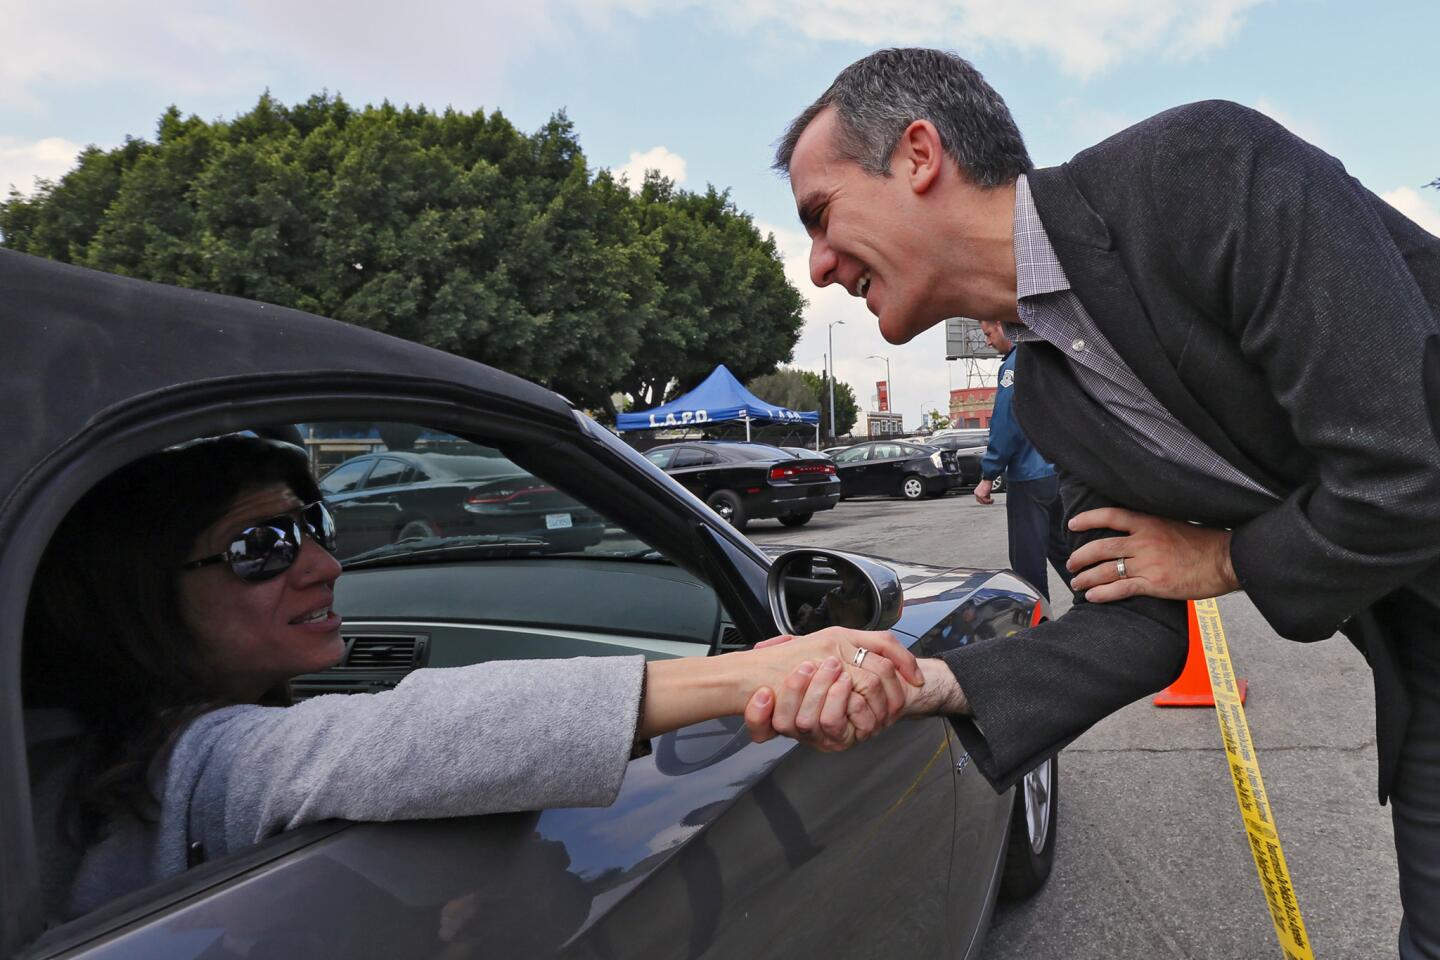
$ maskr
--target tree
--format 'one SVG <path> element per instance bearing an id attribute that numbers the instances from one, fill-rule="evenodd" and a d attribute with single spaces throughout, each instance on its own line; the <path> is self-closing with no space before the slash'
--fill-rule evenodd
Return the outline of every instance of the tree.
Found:
<path id="1" fill-rule="evenodd" d="M 951 426 L 951 421 L 950 417 L 941 413 L 938 408 L 928 411 L 925 415 L 925 422 L 931 431 L 947 429 Z"/>
<path id="2" fill-rule="evenodd" d="M 132 276 L 255 299 L 316 312 L 476 359 L 554 388 L 582 406 L 614 414 L 614 392 L 658 403 L 668 389 L 689 389 L 722 360 L 743 380 L 788 360 L 800 330 L 802 299 L 786 280 L 776 250 L 722 192 L 688 193 L 653 175 L 636 196 L 605 172 L 591 175 L 572 123 L 561 112 L 532 135 L 518 131 L 501 115 L 382 105 L 358 109 L 327 93 L 288 107 L 265 94 L 251 111 L 228 121 L 206 122 L 171 107 L 160 118 L 154 143 L 132 138 L 111 151 L 88 148 L 65 178 L 0 202 L 0 233 L 9 248 Z"/>
<path id="3" fill-rule="evenodd" d="M 810 411 L 819 409 L 819 401 L 816 388 L 804 375 L 804 371 L 782 368 L 772 373 L 765 374 L 751 381 L 747 387 L 755 396 L 771 404 L 797 411 Z"/>
<path id="4" fill-rule="evenodd" d="M 859 408 L 854 392 L 849 384 L 836 380 L 834 393 L 835 403 L 835 437 L 849 434 L 858 420 Z M 829 381 L 827 377 L 808 371 L 800 371 L 816 391 L 819 401 L 822 419 L 821 424 L 822 433 L 830 435 L 829 396 Z"/>

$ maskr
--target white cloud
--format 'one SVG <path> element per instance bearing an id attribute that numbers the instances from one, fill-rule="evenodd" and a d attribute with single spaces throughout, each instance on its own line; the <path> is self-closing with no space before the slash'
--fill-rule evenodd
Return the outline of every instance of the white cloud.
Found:
<path id="1" fill-rule="evenodd" d="M 1039 0 L 964 0 L 926 5 L 897 0 L 739 0 L 722 5 L 693 0 L 555 0 L 452 2 L 421 0 L 398 17 L 390 0 L 154 0 L 139 8 L 97 0 L 69 0 L 62 18 L 44 0 L 8 0 L 0 17 L 0 32 L 12 40 L 0 62 L 0 102 L 39 110 L 56 89 L 135 84 L 169 98 L 262 87 L 277 75 L 303 70 L 324 77 L 331 89 L 381 91 L 403 100 L 465 109 L 493 104 L 501 94 L 508 65 L 539 47 L 622 28 L 625 20 L 669 16 L 687 8 L 735 32 L 761 28 L 785 35 L 874 46 L 890 44 L 939 45 L 973 53 L 1003 48 L 1050 59 L 1068 74 L 1085 77 L 1137 56 L 1196 57 L 1225 44 L 1242 27 L 1246 10 L 1264 0 Z"/>
<path id="2" fill-rule="evenodd" d="M 613 172 L 617 178 L 625 178 L 630 188 L 635 191 L 639 190 L 643 183 L 646 172 L 653 169 L 671 180 L 678 185 L 685 181 L 687 173 L 687 164 L 684 157 L 669 150 L 662 144 L 644 152 L 632 152 L 624 165 L 614 168 Z"/>
<path id="3" fill-rule="evenodd" d="M 1440 237 L 1440 192 L 1429 190 L 1423 192 L 1411 187 L 1403 187 L 1380 194 L 1382 198 L 1427 231 Z"/>
<path id="4" fill-rule="evenodd" d="M 1241 29 L 1244 12 L 1264 0 L 1053 0 L 1018 0 L 1002 4 L 987 0 L 960 0 L 946 4 L 917 4 L 901 0 L 740 0 L 724 6 L 724 16 L 740 26 L 777 22 L 812 39 L 845 41 L 874 46 L 897 44 L 953 47 L 965 53 L 1003 47 L 1051 58 L 1067 73 L 1082 77 L 1096 74 L 1131 56 L 1158 52 L 1176 59 L 1190 59 L 1223 45 Z"/>
<path id="5" fill-rule="evenodd" d="M 9 137 L 0 136 L 0 197 L 6 195 L 12 186 L 26 194 L 32 192 L 36 178 L 57 180 L 72 167 L 81 148 L 79 144 L 57 137 L 46 138 L 36 141 L 22 141 Z"/>

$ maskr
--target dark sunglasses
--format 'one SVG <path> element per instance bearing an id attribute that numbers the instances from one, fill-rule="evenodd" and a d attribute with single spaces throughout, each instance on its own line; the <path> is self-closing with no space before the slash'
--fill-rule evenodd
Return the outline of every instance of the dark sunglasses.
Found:
<path id="1" fill-rule="evenodd" d="M 333 517 L 323 500 L 302 507 L 300 520 L 290 515 L 281 515 L 261 521 L 242 530 L 224 552 L 184 563 L 182 569 L 189 571 L 224 561 L 240 579 L 250 583 L 258 583 L 272 578 L 288 570 L 299 556 L 302 542 L 302 522 L 305 532 L 320 546 L 333 555 L 336 549 L 336 530 Z"/>

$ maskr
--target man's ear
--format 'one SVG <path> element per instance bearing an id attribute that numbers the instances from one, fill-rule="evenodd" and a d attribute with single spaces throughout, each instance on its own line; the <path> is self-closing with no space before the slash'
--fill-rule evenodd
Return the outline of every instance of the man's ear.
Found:
<path id="1" fill-rule="evenodd" d="M 911 123 L 902 134 L 896 148 L 893 166 L 895 174 L 906 178 L 912 190 L 917 193 L 925 193 L 938 181 L 946 157 L 937 128 L 929 120 L 916 120 Z"/>

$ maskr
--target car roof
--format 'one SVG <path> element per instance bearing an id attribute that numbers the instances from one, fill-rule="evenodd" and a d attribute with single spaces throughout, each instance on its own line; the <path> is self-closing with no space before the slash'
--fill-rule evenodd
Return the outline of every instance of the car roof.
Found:
<path id="1" fill-rule="evenodd" d="M 525 406 L 527 415 L 574 419 L 570 405 L 557 394 L 522 379 L 472 361 L 360 327 L 287 308 L 112 275 L 7 250 L 0 250 L 0 325 L 8 339 L 7 375 L 0 379 L 0 403 L 11 412 L 28 411 L 8 418 L 4 438 L 8 456 L 0 459 L 0 490 L 14 490 L 22 477 L 84 429 L 96 415 L 139 402 L 154 402 L 191 386 L 220 385 L 231 378 L 304 374 L 311 381 L 425 381 L 455 385 Z"/>

